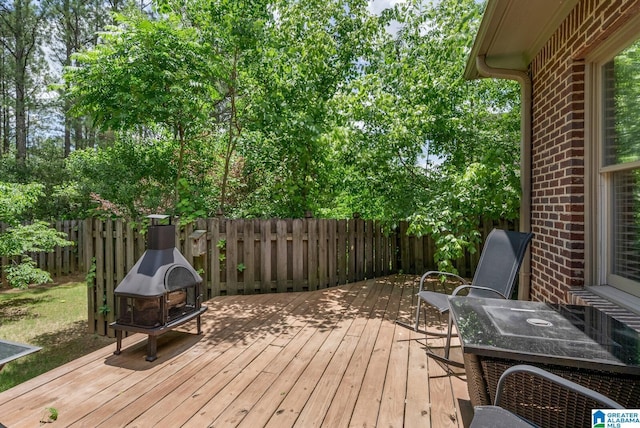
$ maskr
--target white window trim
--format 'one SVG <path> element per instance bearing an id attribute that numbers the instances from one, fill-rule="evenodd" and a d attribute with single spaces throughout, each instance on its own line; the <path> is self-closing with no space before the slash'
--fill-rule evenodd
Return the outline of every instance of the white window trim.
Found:
<path id="1" fill-rule="evenodd" d="M 585 205 L 585 284 L 590 291 L 634 312 L 640 313 L 640 296 L 631 294 L 625 291 L 625 281 L 619 281 L 615 288 L 608 283 L 607 273 L 611 271 L 610 240 L 612 225 L 609 219 L 610 214 L 611 198 L 608 182 L 603 178 L 604 174 L 639 166 L 640 162 L 621 165 L 602 166 L 602 90 L 601 67 L 607 62 L 611 60 L 620 52 L 640 38 L 640 13 L 596 48 L 585 59 Z"/>
<path id="2" fill-rule="evenodd" d="M 588 286 L 584 288 L 596 295 L 601 297 L 619 306 L 637 314 L 640 314 L 640 297 L 632 295 L 612 286 L 604 285 L 597 286 Z"/>

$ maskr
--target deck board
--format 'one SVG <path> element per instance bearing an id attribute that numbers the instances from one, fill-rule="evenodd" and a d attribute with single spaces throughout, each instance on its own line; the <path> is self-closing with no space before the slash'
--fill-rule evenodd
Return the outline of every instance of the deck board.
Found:
<path id="1" fill-rule="evenodd" d="M 463 368 L 450 370 L 426 356 L 423 335 L 395 324 L 396 319 L 410 321 L 415 310 L 416 281 L 412 276 L 396 275 L 323 290 L 309 292 L 217 297 L 207 302 L 209 309 L 202 317 L 202 335 L 195 335 L 195 321 L 158 337 L 158 360 L 145 362 L 146 336 L 136 334 L 124 339 L 122 354 L 113 356 L 114 344 L 37 377 L 0 394 L 0 424 L 12 427 L 37 427 L 47 408 L 52 407 L 58 411 L 58 420 L 50 426 L 99 427 L 147 427 L 151 426 L 220 427 L 346 427 L 350 426 L 411 427 L 465 427 L 470 420 L 470 407 Z M 429 328 L 443 330 L 446 319 L 429 312 Z M 442 339 L 428 340 L 431 346 L 442 346 Z M 459 348 L 454 348 L 454 357 L 460 358 Z"/>

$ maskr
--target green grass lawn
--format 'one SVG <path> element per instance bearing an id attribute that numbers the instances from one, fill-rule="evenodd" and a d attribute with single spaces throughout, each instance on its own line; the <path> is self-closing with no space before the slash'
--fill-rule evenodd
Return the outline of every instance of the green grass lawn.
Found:
<path id="1" fill-rule="evenodd" d="M 0 338 L 7 340 L 43 347 L 40 351 L 6 364 L 0 373 L 0 392 L 88 353 L 114 342 L 114 339 L 87 333 L 87 291 L 85 282 L 71 282 L 61 281 L 52 285 L 33 287 L 26 290 L 0 290 Z"/>

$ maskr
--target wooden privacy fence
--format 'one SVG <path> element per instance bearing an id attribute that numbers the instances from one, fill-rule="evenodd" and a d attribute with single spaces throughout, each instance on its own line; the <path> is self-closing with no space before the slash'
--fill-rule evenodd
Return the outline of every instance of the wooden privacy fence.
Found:
<path id="1" fill-rule="evenodd" d="M 355 218 L 347 220 L 323 219 L 236 219 L 210 218 L 186 224 L 176 223 L 176 245 L 188 261 L 201 272 L 204 282 L 205 299 L 222 295 L 315 290 L 399 272 L 419 274 L 434 267 L 433 257 L 435 248 L 431 238 L 407 235 L 408 223 L 402 222 L 391 230 L 386 230 L 381 222 Z M 75 246 L 56 249 L 53 253 L 30 254 L 39 266 L 55 276 L 79 273 L 86 274 L 91 286 L 88 293 L 89 330 L 96 333 L 113 335 L 107 325 L 115 320 L 114 289 L 146 250 L 146 234 L 139 223 L 116 220 L 87 219 L 82 221 L 60 221 L 53 224 L 56 229 L 66 233 Z M 461 275 L 469 277 L 474 271 L 480 252 L 467 254 L 455 264 Z M 503 222 L 499 224 L 486 223 L 480 230 L 484 238 L 494 226 L 513 230 L 513 224 Z M 7 265 L 9 260 L 4 258 L 1 265 Z"/>
<path id="2" fill-rule="evenodd" d="M 343 220 L 313 219 L 262 220 L 258 219 L 242 220 L 214 218 L 176 226 L 176 246 L 190 263 L 200 271 L 204 281 L 205 299 L 215 296 L 225 295 L 314 290 L 389 274 L 398 270 L 396 233 L 385 233 L 382 223 L 357 219 Z M 115 319 L 113 290 L 145 251 L 145 236 L 139 228 L 120 220 L 87 220 L 83 225 L 83 245 L 84 263 L 95 271 L 95 286 L 89 294 L 89 327 L 100 334 L 108 334 L 107 324 Z M 205 238 L 204 253 L 200 255 L 196 252 L 200 243 L 193 236 Z"/>

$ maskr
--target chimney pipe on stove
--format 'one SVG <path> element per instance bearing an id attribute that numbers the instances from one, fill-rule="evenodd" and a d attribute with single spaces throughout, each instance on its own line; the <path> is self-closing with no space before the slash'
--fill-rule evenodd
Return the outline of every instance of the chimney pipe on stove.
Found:
<path id="1" fill-rule="evenodd" d="M 148 229 L 147 249 L 154 250 L 161 250 L 170 249 L 175 247 L 175 226 L 170 223 L 171 221 L 169 216 L 165 215 L 156 215 L 147 216 L 151 220 L 151 224 Z M 169 224 L 165 225 L 159 224 L 161 220 L 167 219 L 165 218 L 169 218 Z"/>

